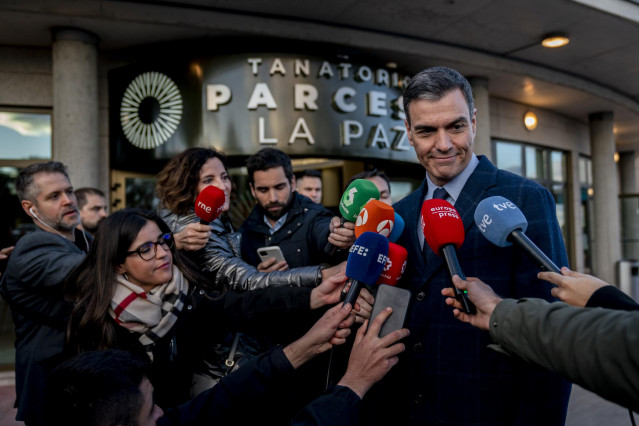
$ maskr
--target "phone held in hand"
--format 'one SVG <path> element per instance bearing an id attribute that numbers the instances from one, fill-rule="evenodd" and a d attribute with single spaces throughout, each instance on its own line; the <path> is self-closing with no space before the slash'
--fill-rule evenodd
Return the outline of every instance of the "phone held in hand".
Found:
<path id="1" fill-rule="evenodd" d="M 271 258 L 275 258 L 277 262 L 285 260 L 284 256 L 279 246 L 268 246 L 257 249 L 258 256 L 260 257 L 260 261 L 263 262 Z"/>
<path id="2" fill-rule="evenodd" d="M 391 307 L 393 311 L 382 326 L 380 330 L 379 337 L 383 337 L 396 330 L 403 328 L 408 306 L 411 298 L 411 293 L 409 290 L 384 284 L 382 284 L 377 287 L 375 299 L 369 323 L 373 321 L 377 316 L 381 312 L 387 307 Z"/>

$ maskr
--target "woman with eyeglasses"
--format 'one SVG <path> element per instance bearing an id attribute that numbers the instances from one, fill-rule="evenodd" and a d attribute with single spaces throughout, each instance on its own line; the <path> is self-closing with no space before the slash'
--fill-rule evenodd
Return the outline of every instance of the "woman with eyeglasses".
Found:
<path id="1" fill-rule="evenodd" d="M 67 278 L 67 292 L 75 301 L 68 331 L 68 346 L 70 353 L 116 348 L 130 351 L 151 360 L 151 381 L 154 387 L 157 401 L 160 406 L 173 406 L 189 399 L 193 375 L 204 367 L 203 362 L 210 347 L 232 331 L 243 328 L 259 330 L 269 326 L 265 320 L 271 318 L 273 313 L 303 315 L 313 309 L 339 300 L 340 289 L 345 277 L 332 278 L 316 288 L 296 288 L 260 290 L 242 293 L 231 291 L 222 293 L 210 290 L 211 279 L 202 273 L 197 266 L 177 251 L 169 228 L 156 214 L 138 209 L 124 209 L 116 212 L 107 217 L 96 233 L 94 242 L 84 261 Z"/>
<path id="2" fill-rule="evenodd" d="M 330 277 L 345 274 L 345 262 L 329 269 L 318 265 L 282 270 L 280 263 L 267 268 L 257 268 L 245 262 L 241 256 L 241 235 L 235 231 L 226 216 L 230 208 L 231 184 L 225 155 L 213 149 L 200 147 L 194 147 L 185 150 L 171 159 L 158 175 L 156 190 L 160 203 L 159 214 L 174 234 L 177 249 L 199 264 L 200 268 L 211 275 L 213 287 L 219 290 L 247 291 L 263 288 L 286 287 L 313 287 Z M 277 332 L 278 336 L 273 336 L 273 329 L 268 337 L 239 333 L 235 333 L 226 337 L 207 358 L 208 370 L 200 372 L 194 379 L 193 396 L 217 383 L 219 379 L 242 363 L 266 350 L 274 341 L 285 343 L 303 332 L 306 324 L 294 323 Z M 208 225 L 201 224 L 195 213 L 194 206 L 198 194 L 209 184 L 223 191 L 225 195 L 222 215 Z M 369 309 L 372 299 L 368 293 L 370 303 L 360 300 L 356 308 Z M 357 321 L 363 321 L 361 314 Z"/>

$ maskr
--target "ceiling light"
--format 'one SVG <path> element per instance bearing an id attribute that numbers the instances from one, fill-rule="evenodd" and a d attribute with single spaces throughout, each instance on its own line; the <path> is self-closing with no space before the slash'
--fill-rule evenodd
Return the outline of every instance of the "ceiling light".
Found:
<path id="1" fill-rule="evenodd" d="M 524 125 L 526 129 L 530 131 L 534 130 L 537 126 L 538 122 L 537 115 L 532 112 L 527 112 L 524 117 Z"/>
<path id="2" fill-rule="evenodd" d="M 553 34 L 545 36 L 541 43 L 543 47 L 552 48 L 556 48 L 561 47 L 567 45 L 570 41 L 568 37 L 564 35 L 558 34 Z"/>

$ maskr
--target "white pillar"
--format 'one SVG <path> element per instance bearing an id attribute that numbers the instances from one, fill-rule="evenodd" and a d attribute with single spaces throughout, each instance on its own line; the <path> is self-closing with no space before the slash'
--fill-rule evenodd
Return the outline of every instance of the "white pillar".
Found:
<path id="1" fill-rule="evenodd" d="M 610 283 L 616 283 L 616 263 L 621 259 L 620 228 L 620 216 L 616 167 L 614 160 L 615 145 L 613 130 L 613 112 L 608 112 L 590 113 L 590 138 L 592 158 L 594 196 L 593 201 L 594 206 L 593 255 L 593 271 L 595 275 Z"/>
<path id="2" fill-rule="evenodd" d="M 489 82 L 488 78 L 478 77 L 470 77 L 469 81 L 472 87 L 475 106 L 477 111 L 476 116 L 477 125 L 476 126 L 476 134 L 474 142 L 474 151 L 476 155 L 484 155 L 493 162 L 491 144 L 490 108 L 489 97 L 489 92 L 488 88 Z"/>
<path id="3" fill-rule="evenodd" d="M 98 97 L 97 35 L 76 28 L 54 28 L 52 48 L 53 56 L 53 158 L 68 166 L 71 182 L 76 188 L 82 186 L 101 187 L 99 176 Z"/>

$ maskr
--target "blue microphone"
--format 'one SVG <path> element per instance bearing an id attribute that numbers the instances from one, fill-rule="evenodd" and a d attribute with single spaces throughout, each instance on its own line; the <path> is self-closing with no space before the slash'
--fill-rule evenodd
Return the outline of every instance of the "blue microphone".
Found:
<path id="1" fill-rule="evenodd" d="M 518 207 L 506 198 L 499 196 L 495 196 L 484 199 L 480 202 L 475 210 L 474 217 L 475 222 L 480 231 L 490 242 L 500 247 L 505 247 L 510 245 L 514 242 L 524 250 L 524 251 L 542 270 L 560 273 L 560 269 L 524 234 L 528 225 L 526 218 Z"/>
<path id="2" fill-rule="evenodd" d="M 405 227 L 405 223 L 402 217 L 395 211 L 394 223 L 393 228 L 391 232 L 388 237 L 388 241 L 395 243 L 400 237 Z"/>
<path id="3" fill-rule="evenodd" d="M 352 280 L 349 290 L 344 301 L 344 305 L 348 303 L 353 305 L 359 294 L 362 284 L 372 287 L 377 281 L 384 268 L 388 256 L 389 246 L 389 242 L 387 238 L 380 234 L 368 231 L 361 234 L 356 240 L 349 250 L 349 254 L 346 267 L 346 276 Z"/>

